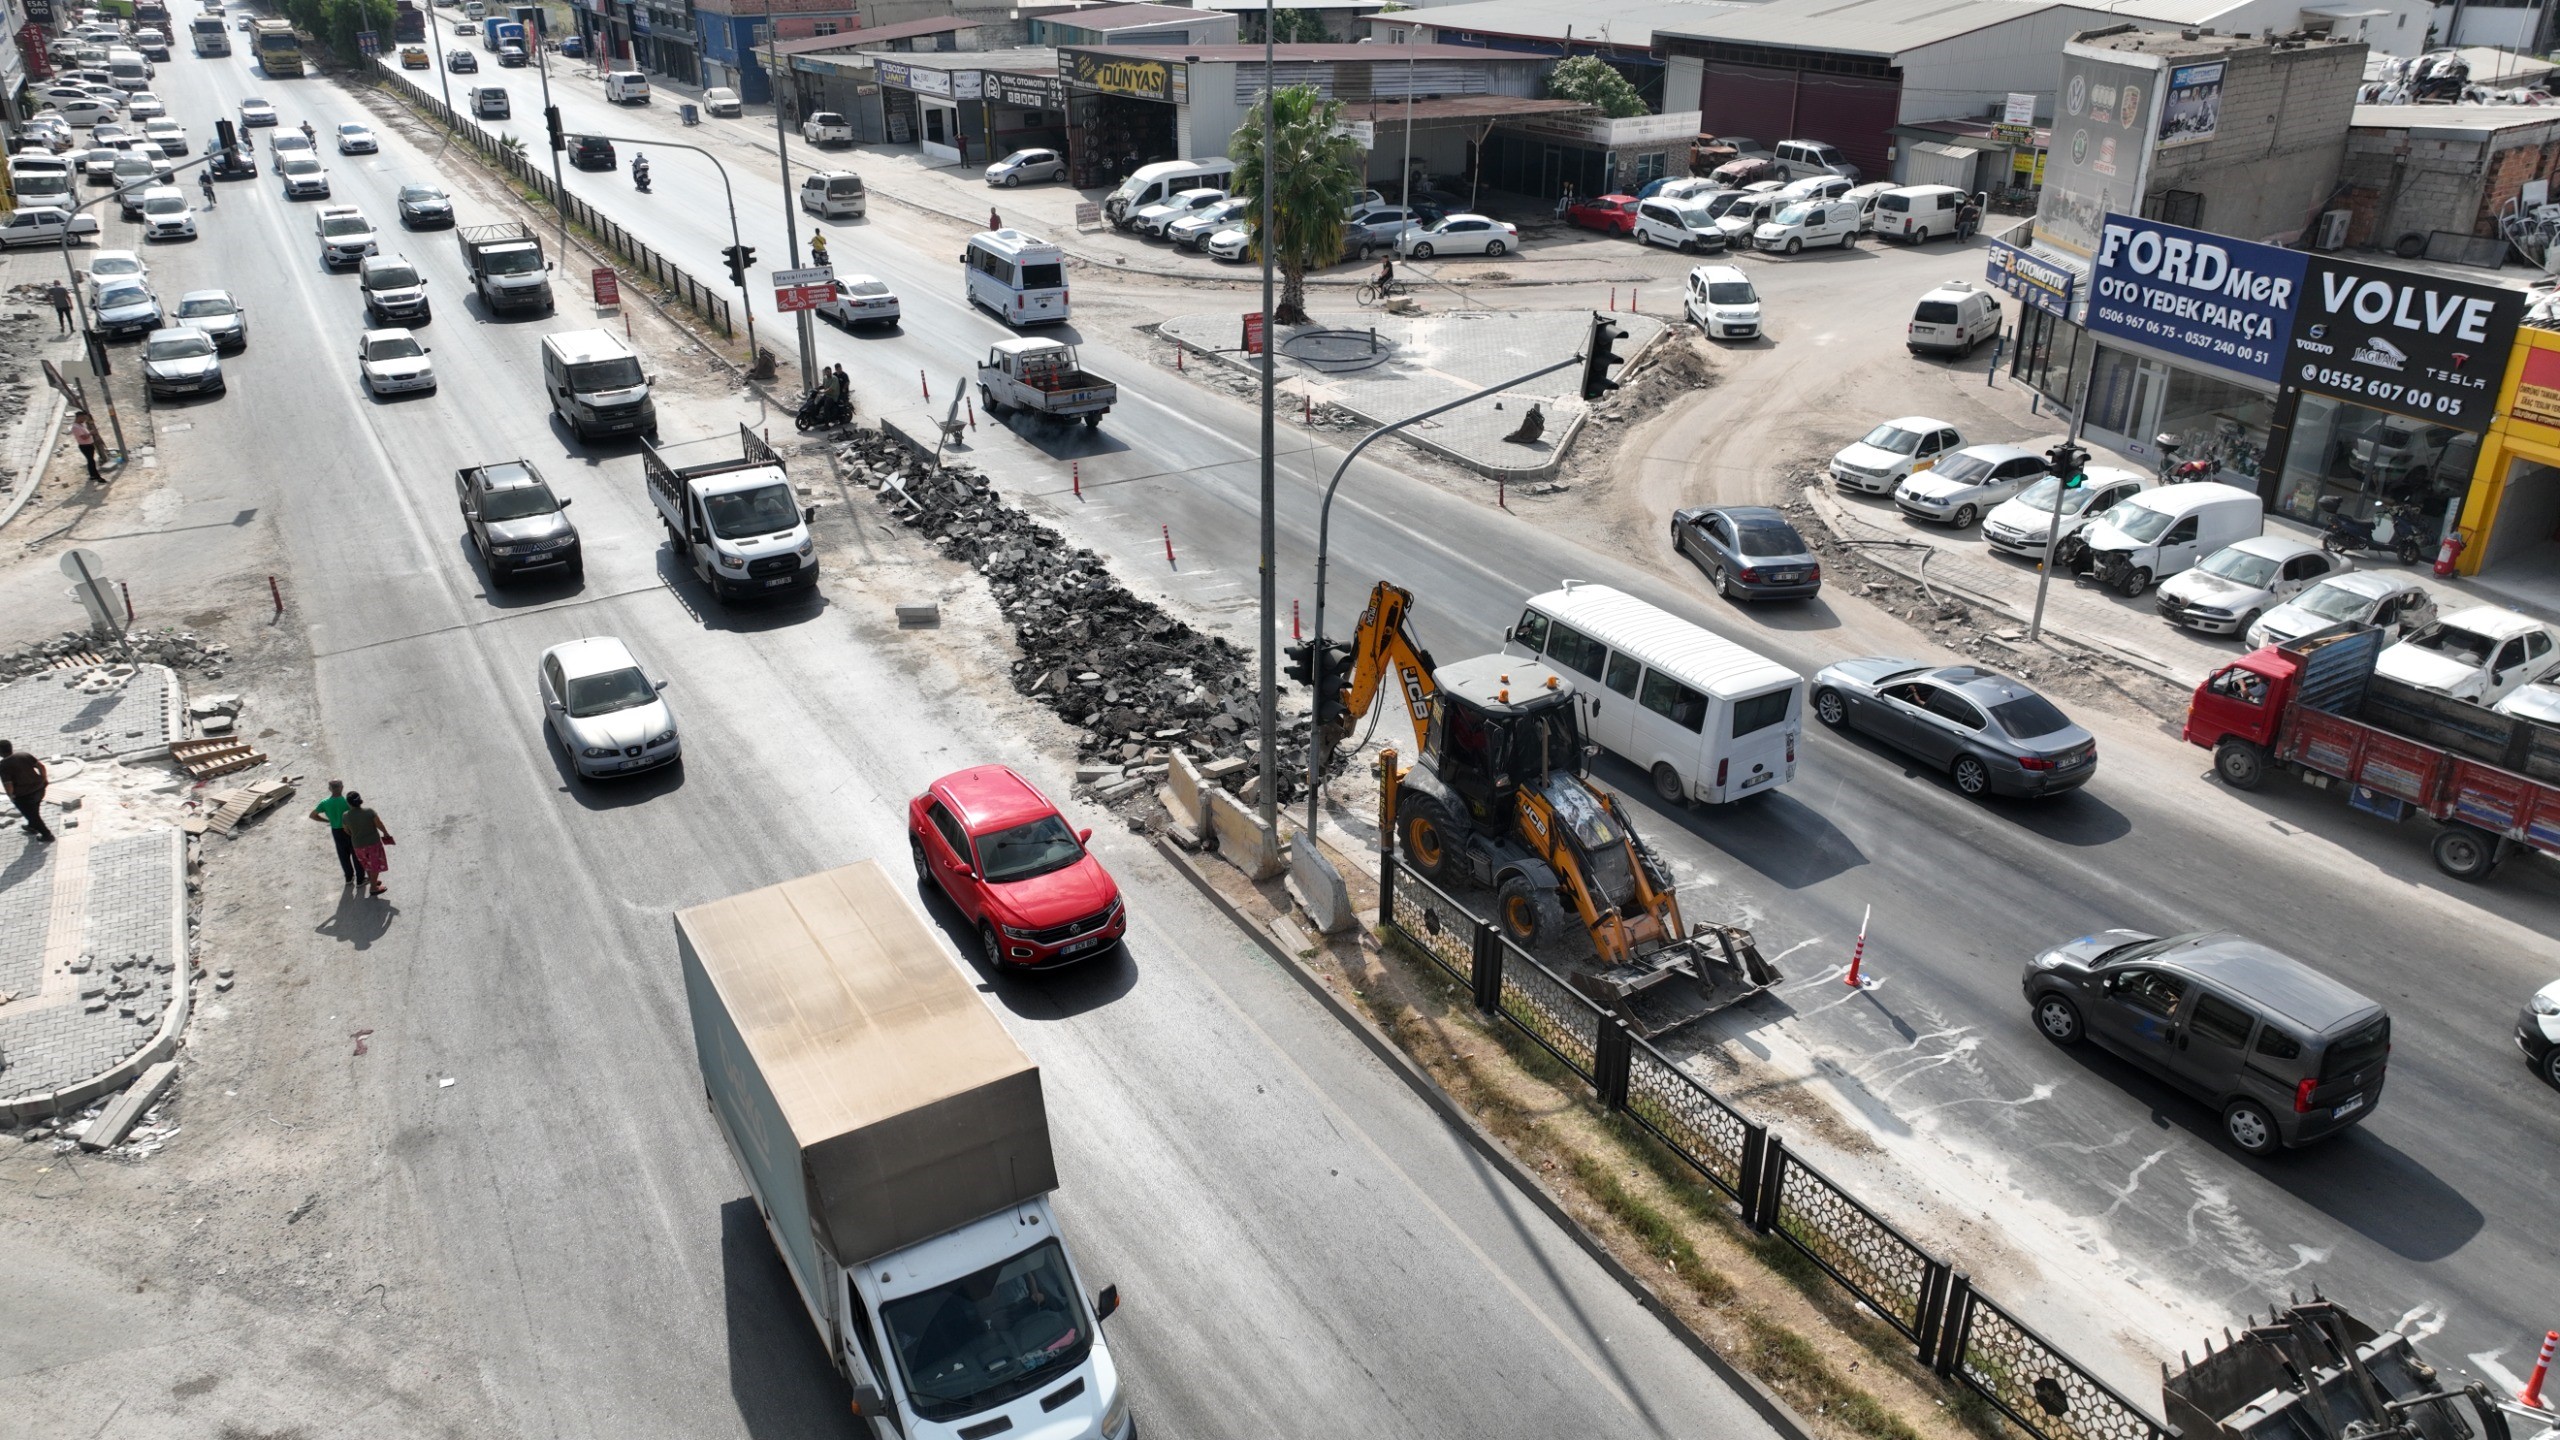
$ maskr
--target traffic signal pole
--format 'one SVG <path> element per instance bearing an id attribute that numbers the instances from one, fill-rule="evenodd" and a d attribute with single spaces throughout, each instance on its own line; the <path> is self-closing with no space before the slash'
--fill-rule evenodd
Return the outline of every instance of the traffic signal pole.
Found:
<path id="1" fill-rule="evenodd" d="M 700 146 L 653 137 L 644 140 L 636 137 L 600 135 L 594 138 L 635 146 L 650 145 L 685 149 L 701 155 L 713 165 L 722 182 L 732 236 L 732 251 L 751 256 L 740 235 L 733 188 L 725 168 L 711 152 Z M 748 353 L 752 365 L 756 351 L 755 323 L 750 289 L 743 270 L 732 265 L 732 276 L 739 289 L 741 310 L 745 323 Z"/>
<path id="2" fill-rule="evenodd" d="M 2084 393 L 2082 404 L 2075 411 L 2072 426 L 2060 449 L 2068 451 L 2066 472 L 2053 472 L 2058 486 L 2043 562 L 2040 566 L 2034 607 L 2027 635 L 2027 643 L 2039 643 L 2050 578 L 2056 559 L 2063 516 L 2062 505 L 2072 489 L 2074 476 L 2084 476 L 2089 456 L 2081 442 L 2088 398 Z"/>

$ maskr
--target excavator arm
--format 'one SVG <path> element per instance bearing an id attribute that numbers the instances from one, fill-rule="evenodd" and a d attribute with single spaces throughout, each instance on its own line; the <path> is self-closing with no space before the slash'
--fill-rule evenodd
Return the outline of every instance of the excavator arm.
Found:
<path id="1" fill-rule="evenodd" d="M 1431 702 L 1436 692 L 1433 658 L 1411 636 L 1405 624 L 1413 596 L 1402 588 L 1381 581 L 1374 588 L 1351 640 L 1335 653 L 1323 655 L 1322 685 L 1340 685 L 1334 696 L 1339 704 L 1330 711 L 1319 703 L 1319 741 L 1327 761 L 1376 703 L 1381 689 L 1392 685 L 1413 728 L 1416 753 L 1427 753 Z"/>

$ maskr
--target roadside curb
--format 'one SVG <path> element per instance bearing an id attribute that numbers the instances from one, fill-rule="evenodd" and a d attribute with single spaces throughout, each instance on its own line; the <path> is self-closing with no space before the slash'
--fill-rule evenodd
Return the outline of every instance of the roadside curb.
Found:
<path id="1" fill-rule="evenodd" d="M 1847 532 L 1852 519 L 1818 481 L 1804 484 L 1801 494 L 1835 542 L 1858 549 L 1861 558 L 1909 581 L 1948 592 L 2023 626 L 2030 623 L 2031 614 L 2013 604 L 1942 577 L 1923 578 L 1921 566 L 1903 561 L 1888 548 L 1864 544 L 1868 537 Z M 2099 641 L 2061 634 L 2049 625 L 2042 630 L 2041 643 L 2124 664 L 2180 691 L 2192 690 L 2195 682 L 2179 675 L 2152 658 Z"/>
<path id="2" fill-rule="evenodd" d="M 173 956 L 169 1001 L 153 1038 L 139 1050 L 96 1076 L 43 1094 L 20 1097 L 0 1105 L 0 1113 L 13 1123 L 51 1116 L 74 1110 L 105 1094 L 124 1088 L 151 1066 L 175 1054 L 191 1012 L 193 959 L 188 942 L 188 908 L 186 836 L 174 826 L 165 832 L 169 838 L 173 896 L 169 953 Z"/>
<path id="3" fill-rule="evenodd" d="M 31 500 L 45 477 L 56 449 L 59 445 L 62 426 L 69 409 L 69 401 L 57 394 L 54 398 L 54 409 L 45 426 L 45 438 L 39 459 L 24 477 L 18 493 L 4 512 L 0 512 L 0 528 L 4 528 L 16 518 Z"/>
<path id="4" fill-rule="evenodd" d="M 1740 1399 L 1787 1440 L 1815 1440 L 1786 1402 L 1732 1363 L 1680 1319 L 1649 1283 L 1626 1268 L 1535 1176 L 1527 1171 L 1426 1073 L 1366 1018 L 1350 1008 L 1301 960 L 1284 949 L 1209 881 L 1185 852 L 1160 835 L 1153 839 L 1159 853 L 1266 955 L 1271 958 L 1490 1165 L 1526 1195 L 1643 1308 L 1733 1390 Z"/>

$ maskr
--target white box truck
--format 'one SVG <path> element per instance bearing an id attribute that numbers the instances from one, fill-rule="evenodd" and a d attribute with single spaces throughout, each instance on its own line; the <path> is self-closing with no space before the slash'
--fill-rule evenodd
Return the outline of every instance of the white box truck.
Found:
<path id="1" fill-rule="evenodd" d="M 678 911 L 674 922 L 706 1096 L 813 1323 L 852 1390 L 863 1433 L 873 1440 L 952 1440 L 1001 1434 L 1038 1440 L 1130 1440 L 1135 1431 L 1127 1396 L 1100 1327 L 1117 1305 L 1116 1287 L 1088 1298 L 1048 1197 L 1057 1183 L 1038 1070 L 1002 1026 L 891 874 L 873 860 Z"/>

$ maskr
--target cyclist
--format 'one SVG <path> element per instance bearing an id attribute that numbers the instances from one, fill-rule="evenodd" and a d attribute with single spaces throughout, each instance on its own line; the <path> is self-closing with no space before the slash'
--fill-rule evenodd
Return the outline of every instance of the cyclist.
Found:
<path id="1" fill-rule="evenodd" d="M 1376 285 L 1382 299 L 1393 293 L 1394 281 L 1394 257 L 1391 253 L 1383 257 Z"/>
<path id="2" fill-rule="evenodd" d="M 215 181 L 208 168 L 200 172 L 199 179 L 200 187 L 206 208 L 213 208 L 217 205 Z"/>

